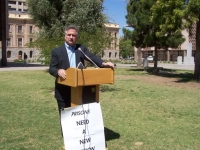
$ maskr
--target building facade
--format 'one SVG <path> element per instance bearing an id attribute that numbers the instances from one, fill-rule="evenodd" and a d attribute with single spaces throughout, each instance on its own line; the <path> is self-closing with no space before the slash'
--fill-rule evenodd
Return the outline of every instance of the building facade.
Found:
<path id="1" fill-rule="evenodd" d="M 11 11 L 12 11 L 27 12 L 28 11 L 28 7 L 26 5 L 26 0 L 9 0 L 8 3 L 8 10 Z"/>
<path id="2" fill-rule="evenodd" d="M 26 44 L 27 44 L 35 40 L 36 38 L 36 34 L 38 31 L 38 29 L 34 24 L 27 13 L 26 12 L 14 11 L 10 11 L 9 14 L 9 26 L 8 24 L 9 37 L 7 40 L 7 60 L 10 61 L 8 60 L 12 61 L 16 59 L 23 59 L 24 54 L 25 52 L 28 56 L 29 61 L 36 61 L 39 57 L 39 50 L 34 49 L 32 48 L 28 48 Z"/>
<path id="3" fill-rule="evenodd" d="M 23 59 L 24 55 L 25 52 L 28 56 L 29 61 L 35 61 L 39 58 L 40 52 L 39 50 L 28 48 L 26 44 L 27 44 L 35 40 L 36 38 L 35 36 L 38 31 L 38 29 L 34 24 L 27 12 L 28 9 L 25 2 L 27 1 L 25 0 L 9 0 L 8 3 L 8 27 L 7 48 L 7 61 L 12 61 L 18 59 L 18 60 Z M 1 48 L 1 44 L 0 46 Z"/>
<path id="4" fill-rule="evenodd" d="M 39 58 L 40 54 L 40 51 L 36 49 L 30 48 L 27 47 L 27 44 L 35 40 L 37 35 L 38 29 L 34 24 L 31 18 L 27 12 L 28 8 L 26 4 L 26 0 L 9 0 L 8 3 L 8 8 L 9 12 L 8 23 L 9 23 L 8 28 L 9 32 L 9 36 L 7 40 L 7 59 L 8 61 L 12 61 L 16 59 L 23 59 L 24 55 L 25 52 L 28 56 L 29 61 L 35 61 Z M 113 38 L 113 42 L 109 43 L 109 47 L 105 50 L 104 54 L 103 59 L 118 59 L 119 57 L 119 25 L 110 23 L 105 25 L 107 30 Z"/>
<path id="5" fill-rule="evenodd" d="M 106 28 L 113 40 L 109 43 L 109 47 L 108 48 L 104 50 L 104 54 L 103 59 L 112 60 L 120 59 L 119 58 L 119 30 L 120 28 L 118 24 L 115 24 L 111 23 L 109 24 L 105 24 Z"/>
<path id="6" fill-rule="evenodd" d="M 188 44 L 191 43 L 192 45 L 192 57 L 195 57 L 196 43 L 196 26 L 194 25 L 191 30 L 192 30 L 192 35 L 189 35 L 189 31 L 185 29 L 185 30 L 182 31 L 182 35 L 184 36 L 185 40 L 179 47 L 175 49 L 173 48 L 169 48 L 168 50 L 160 49 L 158 51 L 158 61 L 165 61 L 169 62 L 172 61 L 177 61 L 177 57 L 180 56 L 182 56 L 182 62 L 184 62 L 184 57 L 187 56 L 187 52 Z M 141 58 L 147 58 L 149 56 L 155 56 L 155 49 L 156 48 L 152 47 L 141 48 L 142 54 Z M 136 47 L 135 49 L 135 60 L 137 60 L 137 53 L 138 49 Z"/>

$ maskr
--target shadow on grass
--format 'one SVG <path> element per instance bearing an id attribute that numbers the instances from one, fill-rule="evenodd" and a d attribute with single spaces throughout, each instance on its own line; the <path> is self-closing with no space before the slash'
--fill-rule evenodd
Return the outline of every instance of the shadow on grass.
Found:
<path id="1" fill-rule="evenodd" d="M 177 81 L 175 82 L 187 82 L 194 81 L 193 76 L 193 75 L 192 71 L 184 70 L 168 69 L 162 68 L 158 68 L 157 72 L 155 73 L 153 73 L 153 68 L 149 68 L 145 70 L 150 74 L 158 76 L 160 76 L 168 78 L 177 78 Z"/>
<path id="2" fill-rule="evenodd" d="M 115 132 L 112 130 L 105 127 L 104 126 L 105 137 L 106 141 L 114 140 L 115 139 L 119 139 L 120 138 L 120 134 Z"/>
<path id="3" fill-rule="evenodd" d="M 139 69 L 129 69 L 129 71 L 145 71 L 150 75 L 159 76 L 167 78 L 177 78 L 177 81 L 175 82 L 188 82 L 192 81 L 196 82 L 195 81 L 193 77 L 193 71 L 189 70 L 184 70 L 170 69 L 166 69 L 162 67 L 158 67 L 157 72 L 153 72 L 154 70 L 154 68 L 152 67 L 147 67 L 149 68 Z"/>

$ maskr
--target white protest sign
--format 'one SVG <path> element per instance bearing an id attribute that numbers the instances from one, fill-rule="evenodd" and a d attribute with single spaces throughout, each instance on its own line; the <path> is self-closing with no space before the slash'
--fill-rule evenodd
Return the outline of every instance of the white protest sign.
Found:
<path id="1" fill-rule="evenodd" d="M 61 112 L 61 124 L 63 133 L 65 149 L 68 150 L 105 150 L 105 143 L 104 128 L 102 114 L 100 106 L 100 103 L 88 103 L 90 104 L 85 104 L 74 107 L 67 108 L 62 111 Z"/>

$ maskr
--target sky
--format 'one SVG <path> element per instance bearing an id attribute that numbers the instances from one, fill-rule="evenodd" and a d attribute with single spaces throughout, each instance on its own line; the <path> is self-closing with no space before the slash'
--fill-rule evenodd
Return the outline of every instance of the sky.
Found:
<path id="1" fill-rule="evenodd" d="M 126 7 L 127 3 L 127 0 L 104 0 L 103 6 L 104 8 L 104 12 L 110 19 L 108 20 L 112 23 L 120 24 L 119 25 L 120 29 L 119 31 L 119 35 L 120 37 L 123 36 L 122 28 L 125 27 L 126 23 L 126 19 L 125 17 L 127 13 Z"/>

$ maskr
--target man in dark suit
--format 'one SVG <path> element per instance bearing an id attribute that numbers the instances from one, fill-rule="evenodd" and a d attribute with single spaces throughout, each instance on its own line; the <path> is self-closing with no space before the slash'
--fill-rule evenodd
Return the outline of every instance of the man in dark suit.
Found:
<path id="1" fill-rule="evenodd" d="M 104 62 L 102 59 L 88 51 L 88 50 L 84 45 L 76 44 L 76 42 L 78 38 L 78 29 L 75 25 L 71 25 L 65 28 L 65 43 L 59 47 L 54 49 L 52 52 L 51 60 L 50 62 L 49 73 L 55 77 L 56 78 L 55 85 L 55 97 L 57 100 L 59 111 L 64 108 L 72 106 L 71 105 L 71 88 L 68 86 L 62 85 L 57 83 L 57 79 L 58 77 L 62 77 L 64 79 L 68 78 L 67 77 L 65 70 L 73 66 L 75 69 L 80 62 L 84 65 L 84 60 L 92 61 L 99 67 L 114 67 L 114 64 L 110 62 Z"/>

